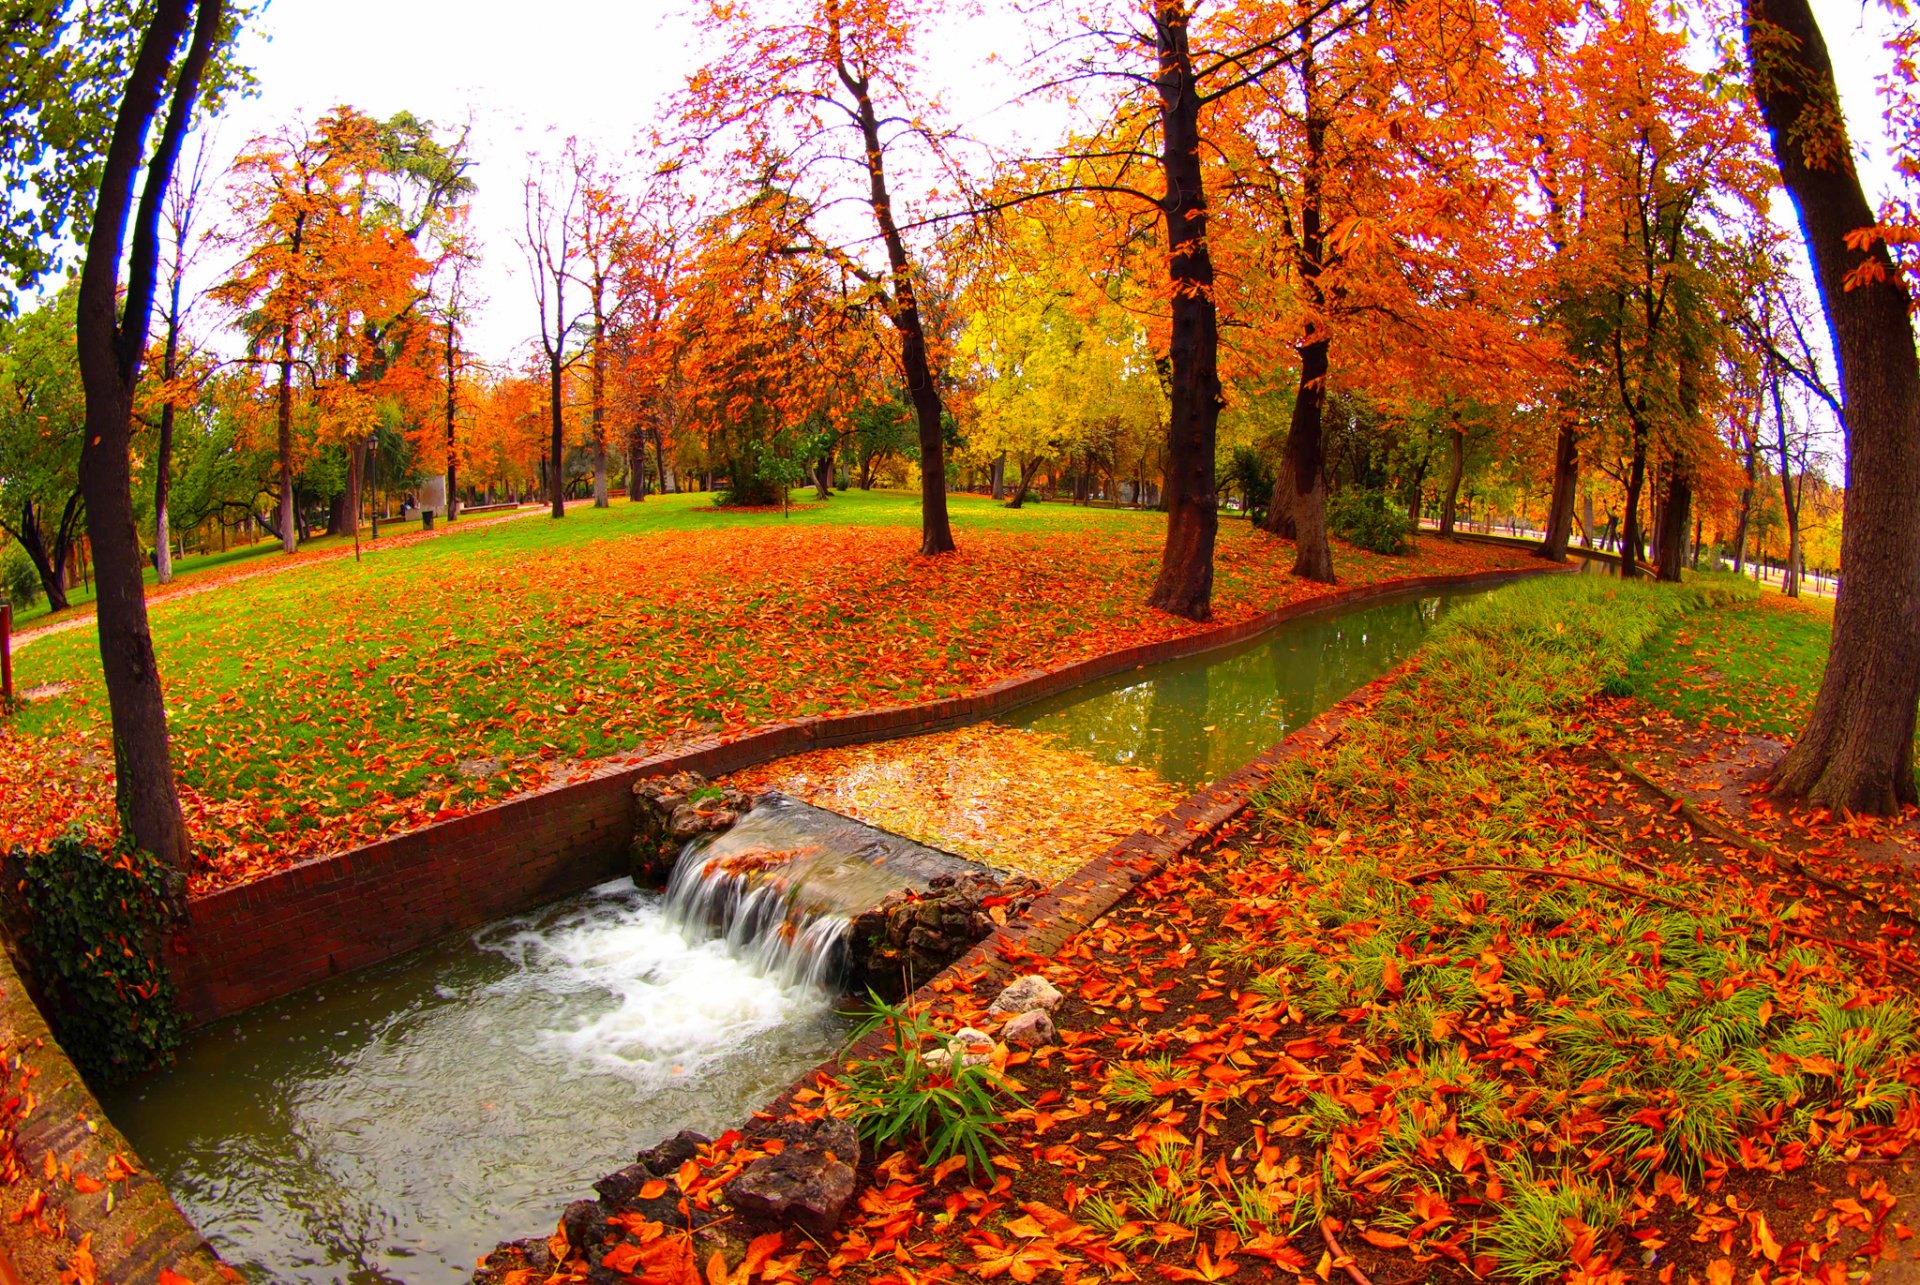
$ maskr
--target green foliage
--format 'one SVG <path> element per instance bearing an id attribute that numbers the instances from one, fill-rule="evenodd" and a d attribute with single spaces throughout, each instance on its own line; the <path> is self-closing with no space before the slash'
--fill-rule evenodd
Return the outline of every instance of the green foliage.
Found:
<path id="1" fill-rule="evenodd" d="M 1330 529 L 1347 542 L 1375 553 L 1396 556 L 1407 552 L 1411 545 L 1413 523 L 1406 513 L 1395 506 L 1383 490 L 1348 487 L 1331 496 L 1328 503 L 1327 518 Z"/>
<path id="2" fill-rule="evenodd" d="M 922 1057 L 922 1044 L 942 1036 L 932 1023 L 901 1005 L 892 1005 L 872 995 L 869 1015 L 852 1037 L 855 1042 L 870 1032 L 885 1029 L 889 1046 L 879 1057 L 851 1065 L 841 1080 L 854 1107 L 852 1118 L 864 1142 L 878 1147 L 916 1145 L 926 1163 L 935 1164 L 960 1155 L 972 1173 L 989 1174 L 1003 1114 L 997 1097 L 1016 1097 L 989 1067 L 932 1067 Z"/>
<path id="3" fill-rule="evenodd" d="M 153 856 L 125 850 L 100 851 L 72 831 L 41 852 L 16 847 L 8 857 L 8 868 L 19 873 L 27 914 L 23 945 L 49 1001 L 48 1016 L 65 1051 L 90 1080 L 111 1085 L 171 1058 L 183 1029 L 174 987 L 158 951 L 169 916 L 167 891 L 171 872 Z"/>
<path id="4" fill-rule="evenodd" d="M 1243 497 L 1248 515 L 1257 524 L 1265 518 L 1275 483 L 1274 469 L 1266 459 L 1250 446 L 1236 446 L 1233 451 L 1230 462 L 1221 479 L 1221 486 L 1225 489 L 1238 490 Z"/>
<path id="5" fill-rule="evenodd" d="M 39 599 L 41 588 L 38 573 L 24 549 L 14 542 L 0 552 L 0 591 L 4 592 L 7 600 L 17 607 L 29 606 Z"/>

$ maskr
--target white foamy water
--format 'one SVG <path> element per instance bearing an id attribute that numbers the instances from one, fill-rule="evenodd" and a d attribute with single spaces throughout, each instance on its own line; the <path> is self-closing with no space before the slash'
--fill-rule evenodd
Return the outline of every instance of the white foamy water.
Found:
<path id="1" fill-rule="evenodd" d="M 318 987 L 196 1034 L 174 1069 L 137 1084 L 108 1103 L 110 1113 L 205 1233 L 255 1280 L 295 1282 L 453 1282 L 467 1279 L 476 1258 L 502 1239 L 543 1233 L 542 1221 L 641 1149 L 685 1127 L 715 1133 L 738 1122 L 831 1052 L 846 1030 L 825 989 L 767 971 L 705 930 L 670 923 L 661 897 L 620 880 L 533 914 L 497 922 L 474 935 Z"/>

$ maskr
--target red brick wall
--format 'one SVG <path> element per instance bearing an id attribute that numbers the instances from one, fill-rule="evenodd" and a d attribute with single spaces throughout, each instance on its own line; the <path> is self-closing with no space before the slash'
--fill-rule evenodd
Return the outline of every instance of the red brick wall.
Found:
<path id="1" fill-rule="evenodd" d="M 1280 624 L 1390 596 L 1495 583 L 1554 568 L 1538 568 L 1411 578 L 1341 591 L 1198 635 L 1130 648 L 1071 665 L 1029 671 L 965 697 L 776 725 L 732 741 L 709 740 L 644 760 L 610 763 L 588 779 L 548 787 L 491 808 L 311 862 L 191 902 L 187 926 L 175 937 L 171 961 L 190 1023 L 203 1024 L 348 971 L 403 954 L 445 936 L 576 893 L 621 872 L 632 831 L 631 783 L 640 778 L 685 769 L 716 775 L 815 748 L 894 738 L 963 725 L 1128 669 L 1234 645 Z"/>

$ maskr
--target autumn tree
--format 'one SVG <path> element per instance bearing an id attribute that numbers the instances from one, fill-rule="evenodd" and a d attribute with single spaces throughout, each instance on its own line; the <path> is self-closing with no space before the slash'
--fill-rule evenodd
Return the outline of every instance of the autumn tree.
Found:
<path id="1" fill-rule="evenodd" d="M 922 552 L 932 556 L 955 548 L 948 516 L 945 437 L 940 372 L 930 341 L 921 295 L 924 278 L 894 191 L 904 159 L 947 169 L 951 133 L 937 125 L 938 104 L 921 91 L 916 45 L 934 12 L 924 0 L 788 0 L 778 5 L 709 5 L 708 28 L 725 43 L 724 53 L 689 79 L 688 118 L 709 145 L 745 131 L 771 143 L 734 149 L 753 166 L 767 147 L 815 189 L 802 195 L 812 205 L 857 198 L 869 211 L 885 267 L 861 268 L 864 284 L 880 304 L 897 335 L 900 373 L 916 412 L 921 483 Z"/>
<path id="2" fill-rule="evenodd" d="M 565 376 L 581 356 L 578 333 L 586 312 L 578 293 L 569 298 L 569 286 L 577 286 L 583 267 L 583 248 L 580 238 L 582 209 L 587 200 L 584 183 L 591 167 L 576 139 L 567 138 L 555 160 L 534 160 L 524 188 L 524 217 L 520 243 L 540 317 L 538 341 L 547 372 L 549 448 L 548 479 L 552 517 L 559 519 L 565 515 Z"/>
<path id="3" fill-rule="evenodd" d="M 1828 663 L 1808 721 L 1771 778 L 1775 793 L 1837 810 L 1886 814 L 1919 800 L 1912 749 L 1920 694 L 1920 369 L 1910 317 L 1912 299 L 1882 239 L 1854 166 L 1828 48 L 1806 0 L 1747 0 L 1745 36 L 1753 87 L 1784 185 L 1792 198 L 1832 338 L 1843 401 L 1847 456 L 1839 589 Z"/>
<path id="4" fill-rule="evenodd" d="M 275 370 L 276 445 L 279 463 L 279 532 L 284 552 L 297 547 L 295 404 L 297 374 L 304 374 L 321 434 L 349 451 L 348 513 L 357 511 L 360 447 L 368 435 L 373 376 L 384 374 L 393 356 L 383 346 L 393 326 L 419 303 L 428 266 L 414 239 L 419 230 L 401 225 L 378 182 L 397 165 L 389 151 L 392 133 L 367 115 L 343 106 L 327 114 L 309 131 L 288 130 L 257 143 L 238 160 L 241 262 L 214 295 L 234 309 L 258 356 Z"/>

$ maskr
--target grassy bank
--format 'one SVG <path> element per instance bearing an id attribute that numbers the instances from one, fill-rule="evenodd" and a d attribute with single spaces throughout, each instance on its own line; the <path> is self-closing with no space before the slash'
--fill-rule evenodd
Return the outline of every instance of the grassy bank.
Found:
<path id="1" fill-rule="evenodd" d="M 903 1270 L 1188 1280 L 1339 1277 L 1348 1261 L 1371 1282 L 1842 1280 L 1851 1254 L 1890 1252 L 1892 1196 L 1868 1162 L 1902 1154 L 1920 1126 L 1920 1021 L 1910 984 L 1920 960 L 1898 932 L 1863 951 L 1826 918 L 1819 893 L 1695 848 L 1660 805 L 1639 800 L 1586 749 L 1602 688 L 1625 686 L 1647 647 L 1733 601 L 1726 586 L 1671 588 L 1570 576 L 1507 588 L 1452 613 L 1423 651 L 1324 751 L 1289 762 L 1232 833 L 1157 877 L 1040 967 L 1065 994 L 1058 1047 L 1006 1058 L 1026 1106 L 1010 1110 L 992 1183 L 913 1154 L 884 1157 L 859 1215 L 822 1249 L 795 1249 L 785 1271 L 881 1280 Z M 941 997 L 936 1020 L 994 1025 L 982 993 Z"/>
<path id="2" fill-rule="evenodd" d="M 191 829 L 203 848 L 200 886 L 212 886 L 493 801 L 584 762 L 692 735 L 735 732 L 772 721 L 949 695 L 1024 671 L 1201 628 L 1142 606 L 1164 542 L 1162 515 L 1046 504 L 1013 511 L 976 497 L 952 497 L 961 552 L 930 561 L 917 555 L 918 507 L 909 495 L 848 493 L 789 513 L 715 511 L 704 494 L 502 521 L 389 547 L 361 561 L 338 557 L 156 603 L 151 616 Z M 92 631 L 79 629 L 41 639 L 20 654 L 20 686 L 52 685 L 61 694 L 23 707 L 0 745 L 0 835 L 33 843 L 74 819 L 101 824 L 112 810 L 105 710 Z M 1223 528 L 1216 573 L 1215 622 L 1227 622 L 1326 591 L 1285 574 L 1291 547 L 1237 523 Z M 1338 549 L 1342 584 L 1527 563 L 1524 553 L 1433 541 L 1403 559 Z"/>

